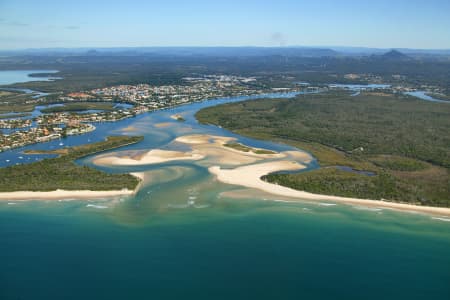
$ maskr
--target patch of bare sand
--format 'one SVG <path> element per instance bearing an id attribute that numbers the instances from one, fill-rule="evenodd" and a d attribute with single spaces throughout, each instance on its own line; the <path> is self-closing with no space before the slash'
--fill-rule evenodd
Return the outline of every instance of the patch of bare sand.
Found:
<path id="1" fill-rule="evenodd" d="M 119 156 L 112 154 L 101 155 L 93 160 L 93 163 L 97 165 L 112 166 L 125 166 L 142 165 L 162 163 L 171 161 L 182 160 L 198 160 L 203 158 L 204 156 L 200 154 L 192 152 L 188 152 L 174 151 L 154 149 L 141 155 L 132 157 L 130 156 Z"/>
<path id="2" fill-rule="evenodd" d="M 120 131 L 126 132 L 130 132 L 137 131 L 137 128 L 133 126 L 130 125 L 130 126 L 124 128 Z"/>
<path id="3" fill-rule="evenodd" d="M 161 128 L 170 127 L 168 126 L 173 126 L 174 124 L 170 122 L 161 122 L 163 123 L 158 123 L 154 124 L 154 127 Z"/>
<path id="4" fill-rule="evenodd" d="M 239 165 L 248 164 L 267 159 L 285 158 L 288 154 L 291 155 L 296 151 L 291 151 L 269 154 L 258 154 L 250 151 L 246 152 L 224 146 L 225 144 L 236 140 L 235 138 L 229 137 L 209 135 L 185 135 L 178 138 L 174 141 L 185 144 L 190 145 L 195 152 L 200 153 L 206 157 L 208 161 L 223 165 Z M 297 156 L 298 158 L 302 155 L 300 151 Z"/>

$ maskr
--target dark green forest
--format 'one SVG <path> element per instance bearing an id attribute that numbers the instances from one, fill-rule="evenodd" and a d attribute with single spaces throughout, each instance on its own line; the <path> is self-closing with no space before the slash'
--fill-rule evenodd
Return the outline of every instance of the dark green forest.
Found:
<path id="1" fill-rule="evenodd" d="M 377 199 L 385 199 L 431 205 L 450 206 L 450 105 L 443 103 L 433 103 L 402 95 L 371 93 L 366 93 L 353 97 L 343 92 L 311 95 L 301 95 L 291 99 L 266 99 L 228 104 L 204 109 L 197 113 L 197 117 L 201 122 L 216 124 L 241 134 L 253 137 L 283 142 L 311 152 L 316 157 L 323 168 L 318 170 L 296 174 L 273 174 L 265 177 L 266 180 L 299 189 L 319 193 Z M 335 166 L 348 166 L 358 170 L 365 170 L 375 172 L 376 176 L 370 176 L 338 170 Z"/>

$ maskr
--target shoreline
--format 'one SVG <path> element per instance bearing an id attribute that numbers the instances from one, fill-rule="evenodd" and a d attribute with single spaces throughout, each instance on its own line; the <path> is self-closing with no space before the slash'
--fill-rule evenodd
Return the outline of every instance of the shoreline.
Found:
<path id="1" fill-rule="evenodd" d="M 278 171 L 297 171 L 306 168 L 306 164 L 312 159 L 308 153 L 301 151 L 285 151 L 272 154 L 260 154 L 244 152 L 223 145 L 236 139 L 230 137 L 201 134 L 178 136 L 174 141 L 190 146 L 192 150 L 187 152 L 155 149 L 135 155 L 129 155 L 118 156 L 116 152 L 94 157 L 93 162 L 98 165 L 142 165 L 162 163 L 183 160 L 206 160 L 201 164 L 207 167 L 209 172 L 215 176 L 216 180 L 226 184 L 241 186 L 257 190 L 274 195 L 286 197 L 295 201 L 328 201 L 350 205 L 357 205 L 369 207 L 391 209 L 403 211 L 418 212 L 442 216 L 450 217 L 450 208 L 426 206 L 396 202 L 317 194 L 298 190 L 264 181 L 260 177 Z M 134 190 L 91 191 L 87 190 L 61 190 L 41 192 L 24 191 L 10 192 L 0 192 L 0 200 L 19 200 L 84 199 L 101 198 L 121 196 L 130 196 L 136 193 L 142 186 L 145 179 L 145 172 L 134 172 L 130 175 L 137 177 L 139 181 Z M 271 162 L 264 159 L 279 159 Z"/>
<path id="2" fill-rule="evenodd" d="M 107 198 L 121 196 L 131 196 L 136 192 L 133 190 L 124 189 L 122 190 L 102 191 L 80 190 L 60 190 L 41 192 L 43 191 L 26 191 L 4 192 L 0 192 L 0 201 L 18 201 L 41 200 L 55 200 L 72 199 L 83 200 L 99 198 Z"/>
<path id="3" fill-rule="evenodd" d="M 305 200 L 314 201 L 330 201 L 350 205 L 358 205 L 379 208 L 391 209 L 403 211 L 417 212 L 450 217 L 450 208 L 425 206 L 380 200 L 375 200 L 316 194 L 293 189 L 261 180 L 261 177 L 275 171 L 299 170 L 305 167 L 297 163 L 295 164 L 289 161 L 275 161 L 277 162 L 262 163 L 239 167 L 232 169 L 222 169 L 218 166 L 213 166 L 208 168 L 209 172 L 215 176 L 218 181 L 228 184 L 236 185 L 256 189 L 274 195 L 287 197 L 300 202 Z"/>
<path id="4" fill-rule="evenodd" d="M 140 188 L 145 177 L 145 174 L 142 172 L 134 172 L 129 174 L 139 179 L 139 183 L 137 185 L 134 190 L 123 189 L 119 190 L 102 191 L 82 190 L 65 190 L 59 189 L 52 191 L 24 191 L 4 192 L 0 192 L 0 201 L 20 201 L 43 200 L 62 200 L 66 199 L 83 200 L 87 200 L 99 198 L 110 198 L 124 196 L 131 196 L 135 194 Z"/>

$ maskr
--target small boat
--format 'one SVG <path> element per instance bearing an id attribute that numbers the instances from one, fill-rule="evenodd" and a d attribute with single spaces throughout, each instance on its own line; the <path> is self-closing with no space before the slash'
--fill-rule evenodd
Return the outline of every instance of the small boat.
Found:
<path id="1" fill-rule="evenodd" d="M 8 159 L 6 159 L 6 162 L 10 162 L 10 160 Z"/>
<path id="2" fill-rule="evenodd" d="M 59 144 L 59 146 L 63 146 L 64 145 L 61 141 Z"/>

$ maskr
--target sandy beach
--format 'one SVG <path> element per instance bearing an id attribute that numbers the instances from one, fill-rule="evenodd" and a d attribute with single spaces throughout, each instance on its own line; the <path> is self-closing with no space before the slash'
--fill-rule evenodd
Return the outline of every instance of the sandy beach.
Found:
<path id="1" fill-rule="evenodd" d="M 233 169 L 222 169 L 218 166 L 214 166 L 209 168 L 210 173 L 214 174 L 218 180 L 224 183 L 242 186 L 257 189 L 272 194 L 291 198 L 298 201 L 306 200 L 317 201 L 329 201 L 352 205 L 358 205 L 379 208 L 383 208 L 399 210 L 425 213 L 443 216 L 450 216 L 450 208 L 433 207 L 383 201 L 379 200 L 362 199 L 334 196 L 315 194 L 297 190 L 282 186 L 266 182 L 260 179 L 264 175 L 277 171 L 286 170 L 297 170 L 302 168 L 302 165 L 288 161 L 278 161 L 274 162 L 264 163 L 240 167 Z"/>
<path id="2" fill-rule="evenodd" d="M 8 192 L 4 192 L 0 193 L 0 200 L 50 200 L 73 199 L 84 199 L 107 198 L 121 196 L 129 196 L 135 193 L 133 190 L 123 189 L 125 190 L 107 191 L 101 191 L 79 190 L 60 190 L 44 192 L 26 191 Z"/>

